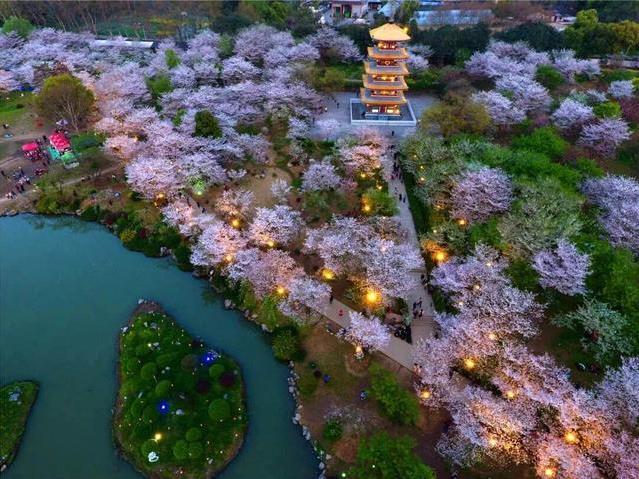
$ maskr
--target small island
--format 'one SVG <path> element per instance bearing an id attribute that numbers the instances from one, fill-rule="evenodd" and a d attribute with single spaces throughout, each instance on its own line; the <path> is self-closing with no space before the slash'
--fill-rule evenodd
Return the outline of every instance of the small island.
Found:
<path id="1" fill-rule="evenodd" d="M 0 472 L 4 471 L 12 462 L 15 458 L 24 432 L 31 409 L 37 397 L 39 387 L 37 383 L 33 381 L 18 381 L 6 385 L 0 388 Z"/>
<path id="2" fill-rule="evenodd" d="M 121 454 L 146 476 L 152 478 L 212 478 L 235 457 L 241 446 L 247 427 L 247 419 L 242 378 L 238 364 L 230 357 L 211 348 L 185 331 L 155 303 L 141 302 L 126 327 L 122 329 L 119 341 L 120 360 L 118 364 L 119 388 L 114 417 L 114 439 Z"/>

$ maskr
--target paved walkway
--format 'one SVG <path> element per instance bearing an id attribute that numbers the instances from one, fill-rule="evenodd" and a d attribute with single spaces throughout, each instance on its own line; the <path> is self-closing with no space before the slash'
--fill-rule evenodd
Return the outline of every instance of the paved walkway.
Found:
<path id="1" fill-rule="evenodd" d="M 434 314 L 434 308 L 431 296 L 427 290 L 421 283 L 421 274 L 425 274 L 425 270 L 412 272 L 418 285 L 409 292 L 404 299 L 411 310 L 414 302 L 422 301 L 423 316 L 414 320 L 411 325 L 412 339 L 412 345 L 392 335 L 390 343 L 384 348 L 380 352 L 412 371 L 414 363 L 413 358 L 414 346 L 418 340 L 433 337 L 435 326 L 433 318 Z M 353 310 L 335 299 L 331 304 L 326 304 L 319 312 L 345 329 L 350 325 L 349 312 Z M 420 248 L 419 241 L 412 215 L 407 202 L 398 202 L 399 210 L 398 218 L 407 235 L 407 241 L 417 248 Z M 403 181 L 398 179 L 392 180 L 392 156 L 383 159 L 384 175 L 389 185 L 389 190 L 406 198 L 406 190 Z M 396 150 L 390 150 L 390 155 Z"/>

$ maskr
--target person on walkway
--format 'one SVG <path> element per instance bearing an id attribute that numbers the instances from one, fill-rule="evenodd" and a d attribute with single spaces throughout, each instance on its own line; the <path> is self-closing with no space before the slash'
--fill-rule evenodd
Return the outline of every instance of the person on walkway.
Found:
<path id="1" fill-rule="evenodd" d="M 395 134 L 394 129 L 393 131 L 392 129 L 391 136 L 393 136 L 394 138 Z"/>
<path id="2" fill-rule="evenodd" d="M 339 317 L 343 317 L 344 316 L 344 312 L 341 308 L 338 312 Z"/>
<path id="3" fill-rule="evenodd" d="M 334 299 L 333 293 L 331 291 L 329 298 L 329 304 L 332 304 Z"/>

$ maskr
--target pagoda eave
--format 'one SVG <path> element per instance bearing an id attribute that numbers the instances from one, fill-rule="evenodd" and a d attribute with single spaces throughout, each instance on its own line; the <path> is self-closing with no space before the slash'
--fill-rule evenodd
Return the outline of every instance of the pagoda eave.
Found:
<path id="1" fill-rule="evenodd" d="M 367 51 L 368 53 L 368 57 L 377 60 L 393 59 L 394 60 L 404 60 L 409 58 L 408 52 L 405 48 L 401 48 L 389 50 L 381 50 L 374 47 L 368 47 Z"/>
<path id="2" fill-rule="evenodd" d="M 408 70 L 404 64 L 394 66 L 390 66 L 382 67 L 384 66 L 371 65 L 370 62 L 366 62 L 364 66 L 365 66 L 365 73 L 369 75 L 391 75 L 402 76 L 410 74 Z"/>
<path id="3" fill-rule="evenodd" d="M 366 105 L 403 105 L 407 103 L 407 101 L 402 92 L 397 96 L 390 97 L 374 96 L 366 95 L 367 91 L 365 88 L 360 88 L 360 100 Z"/>
<path id="4" fill-rule="evenodd" d="M 363 74 L 362 79 L 364 88 L 374 90 L 390 90 L 394 91 L 401 90 L 408 90 L 408 86 L 404 80 L 403 76 L 399 76 L 399 80 L 394 82 L 390 82 L 382 81 L 377 82 L 370 77 L 370 75 Z"/>

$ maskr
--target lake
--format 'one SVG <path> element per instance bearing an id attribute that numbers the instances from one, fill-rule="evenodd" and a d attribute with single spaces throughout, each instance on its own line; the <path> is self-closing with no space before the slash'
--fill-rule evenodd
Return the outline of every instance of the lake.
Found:
<path id="1" fill-rule="evenodd" d="M 317 477 L 317 461 L 309 444 L 303 439 L 300 428 L 291 422 L 295 405 L 288 391 L 286 366 L 274 360 L 266 334 L 235 311 L 224 310 L 221 299 L 207 283 L 180 271 L 168 259 L 154 259 L 126 250 L 118 239 L 101 226 L 69 217 L 51 218 L 21 215 L 10 218 L 0 218 L 0 384 L 20 379 L 33 379 L 40 382 L 41 388 L 16 460 L 2 476 L 7 479 L 133 479 L 141 477 L 130 465 L 116 456 L 111 438 L 111 412 L 116 394 L 116 342 L 120 328 L 127 322 L 140 297 L 156 301 L 191 334 L 233 356 L 241 365 L 246 386 L 249 415 L 249 429 L 242 451 L 219 477 L 225 479 L 303 479 Z"/>

